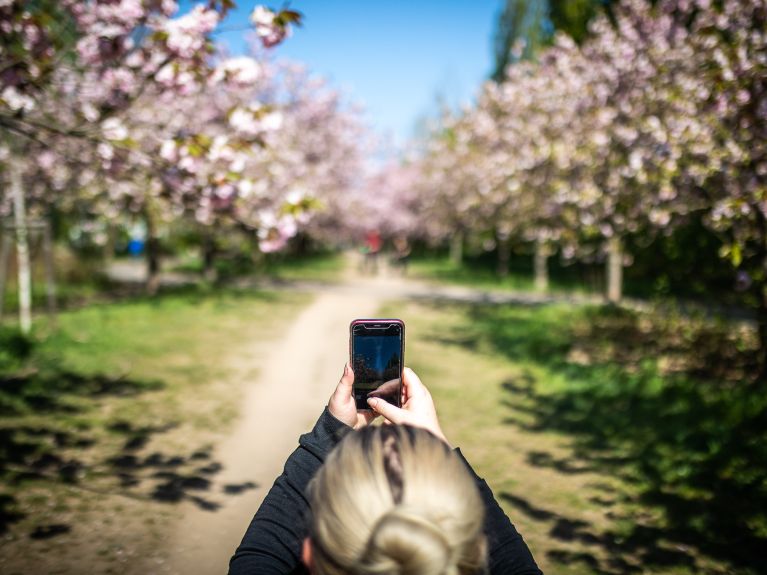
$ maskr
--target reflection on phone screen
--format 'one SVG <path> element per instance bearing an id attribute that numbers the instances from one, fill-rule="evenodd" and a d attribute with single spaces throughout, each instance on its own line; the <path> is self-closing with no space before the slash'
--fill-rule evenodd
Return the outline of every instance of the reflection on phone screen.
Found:
<path id="1" fill-rule="evenodd" d="M 399 405 L 400 381 L 402 366 L 402 336 L 400 326 L 392 324 L 387 329 L 374 331 L 366 329 L 362 326 L 355 326 L 353 336 L 353 352 L 352 365 L 355 376 L 354 391 L 355 401 L 358 409 L 368 409 L 367 397 L 380 397 L 393 404 Z"/>

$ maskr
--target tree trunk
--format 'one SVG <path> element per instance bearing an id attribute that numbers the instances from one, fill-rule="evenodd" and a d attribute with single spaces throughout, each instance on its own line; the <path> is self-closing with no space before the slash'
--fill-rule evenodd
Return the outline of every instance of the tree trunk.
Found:
<path id="1" fill-rule="evenodd" d="M 293 244 L 295 247 L 295 254 L 300 257 L 309 255 L 310 251 L 310 241 L 309 237 L 306 233 L 300 232 L 296 236 L 293 240 Z"/>
<path id="2" fill-rule="evenodd" d="M 54 322 L 57 310 L 56 294 L 55 273 L 54 246 L 52 229 L 50 221 L 46 221 L 43 233 L 43 244 L 47 306 L 48 314 Z"/>
<path id="3" fill-rule="evenodd" d="M 757 314 L 759 345 L 758 361 L 760 362 L 757 379 L 757 383 L 762 384 L 767 383 L 767 282 L 762 282 L 759 304 Z"/>
<path id="4" fill-rule="evenodd" d="M 145 289 L 148 295 L 155 295 L 159 289 L 160 271 L 160 244 L 154 215 L 149 207 L 145 210 L 146 228 L 145 250 L 147 269 L 147 276 Z"/>
<path id="5" fill-rule="evenodd" d="M 107 266 L 114 260 L 117 242 L 117 235 L 118 231 L 116 226 L 110 222 L 107 222 L 106 227 L 106 235 L 107 239 L 104 248 L 104 262 Z"/>
<path id="6" fill-rule="evenodd" d="M 24 195 L 22 184 L 21 174 L 16 164 L 10 164 L 11 189 L 14 202 L 14 222 L 16 230 L 16 240 L 18 271 L 19 306 L 20 328 L 22 333 L 27 334 L 31 331 L 31 275 L 28 240 L 28 233 Z"/>
<path id="7" fill-rule="evenodd" d="M 753 211 L 757 216 L 757 222 L 759 229 L 759 234 L 761 241 L 759 248 L 759 260 L 761 263 L 761 276 L 756 287 L 758 300 L 757 319 L 759 343 L 758 357 L 759 365 L 757 379 L 756 383 L 763 385 L 767 382 L 767 217 L 760 208 Z"/>
<path id="8" fill-rule="evenodd" d="M 464 239 L 462 231 L 458 231 L 453 234 L 450 243 L 450 259 L 453 265 L 460 266 L 463 258 L 463 245 Z"/>
<path id="9" fill-rule="evenodd" d="M 11 250 L 12 240 L 10 232 L 6 232 L 5 228 L 0 223 L 0 320 L 3 316 L 5 299 L 5 291 Z"/>
<path id="10" fill-rule="evenodd" d="M 535 243 L 534 264 L 534 282 L 535 290 L 541 292 L 548 291 L 549 285 L 549 277 L 547 264 L 547 260 L 549 255 L 549 250 L 544 240 L 537 239 Z"/>
<path id="11" fill-rule="evenodd" d="M 203 273 L 204 279 L 209 282 L 215 282 L 217 278 L 217 274 L 215 266 L 216 250 L 215 238 L 212 230 L 206 230 L 203 232 L 202 245 Z"/>
<path id="12" fill-rule="evenodd" d="M 509 239 L 510 235 L 507 233 L 502 231 L 497 231 L 497 275 L 501 278 L 506 278 L 509 274 L 509 270 L 510 252 Z"/>
<path id="13" fill-rule="evenodd" d="M 607 300 L 612 303 L 617 303 L 621 301 L 622 297 L 623 250 L 620 237 L 614 236 L 608 240 L 607 282 Z"/>

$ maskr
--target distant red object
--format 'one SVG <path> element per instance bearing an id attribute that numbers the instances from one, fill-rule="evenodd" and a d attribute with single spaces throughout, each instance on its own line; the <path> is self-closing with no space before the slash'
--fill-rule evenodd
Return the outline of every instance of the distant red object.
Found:
<path id="1" fill-rule="evenodd" d="M 381 248 L 382 242 L 380 234 L 376 231 L 371 231 L 366 234 L 366 246 L 368 249 L 368 253 L 375 253 L 379 252 Z"/>

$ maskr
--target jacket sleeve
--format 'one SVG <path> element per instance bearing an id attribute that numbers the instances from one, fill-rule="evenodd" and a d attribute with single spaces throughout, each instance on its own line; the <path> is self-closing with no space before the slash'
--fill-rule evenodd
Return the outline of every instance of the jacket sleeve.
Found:
<path id="1" fill-rule="evenodd" d="M 298 573 L 305 573 L 300 560 L 302 542 L 309 532 L 307 522 L 309 506 L 306 491 L 309 482 L 323 463 L 328 454 L 347 433 L 351 431 L 350 427 L 333 417 L 326 408 L 316 423 L 312 431 L 299 437 L 299 447 L 288 457 L 282 474 L 278 477 L 253 518 L 240 544 L 230 561 L 229 575 L 259 574 L 272 575 Z"/>
<path id="2" fill-rule="evenodd" d="M 480 493 L 485 509 L 485 524 L 484 528 L 488 543 L 489 574 L 518 575 L 542 575 L 542 571 L 538 567 L 529 549 L 521 536 L 495 499 L 491 490 L 483 478 L 479 477 L 461 453 L 459 449 L 454 450 L 463 461 L 473 476 Z"/>

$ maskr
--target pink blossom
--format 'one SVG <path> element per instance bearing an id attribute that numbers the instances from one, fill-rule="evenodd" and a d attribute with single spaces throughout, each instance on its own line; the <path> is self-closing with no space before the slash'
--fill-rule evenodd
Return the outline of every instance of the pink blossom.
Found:
<path id="1" fill-rule="evenodd" d="M 259 133 L 261 129 L 260 123 L 257 119 L 253 111 L 249 109 L 237 108 L 230 114 L 229 121 L 230 126 L 239 132 L 248 135 L 255 135 Z"/>
<path id="2" fill-rule="evenodd" d="M 0 94 L 0 100 L 13 111 L 21 111 L 28 112 L 35 108 L 35 104 L 34 99 L 25 94 L 20 92 L 13 86 L 8 86 Z"/>
<path id="3" fill-rule="evenodd" d="M 256 33 L 265 47 L 272 47 L 278 44 L 291 35 L 291 28 L 289 24 L 280 24 L 276 19 L 276 14 L 269 9 L 263 6 L 256 6 L 251 15 L 250 19 L 255 27 Z"/>
<path id="4" fill-rule="evenodd" d="M 128 136 L 128 131 L 119 118 L 113 118 L 109 118 L 103 122 L 101 126 L 104 137 L 108 140 L 118 141 L 126 139 Z"/>
<path id="5" fill-rule="evenodd" d="M 246 56 L 226 59 L 217 66 L 213 76 L 213 81 L 216 82 L 226 80 L 239 87 L 246 87 L 254 84 L 261 76 L 261 67 L 253 58 Z"/>
<path id="6" fill-rule="evenodd" d="M 176 162 L 178 159 L 178 146 L 176 140 L 165 140 L 162 144 L 160 148 L 160 156 L 165 160 L 169 162 Z"/>
<path id="7" fill-rule="evenodd" d="M 279 130 L 283 123 L 283 114 L 278 111 L 273 111 L 263 115 L 260 120 L 260 126 L 263 131 L 272 131 Z"/>
<path id="8" fill-rule="evenodd" d="M 198 4 L 188 13 L 178 18 L 170 20 L 165 24 L 164 29 L 167 34 L 167 47 L 173 52 L 184 58 L 190 58 L 207 44 L 207 36 L 217 25 L 220 17 L 217 11 L 207 8 L 203 4 Z"/>

